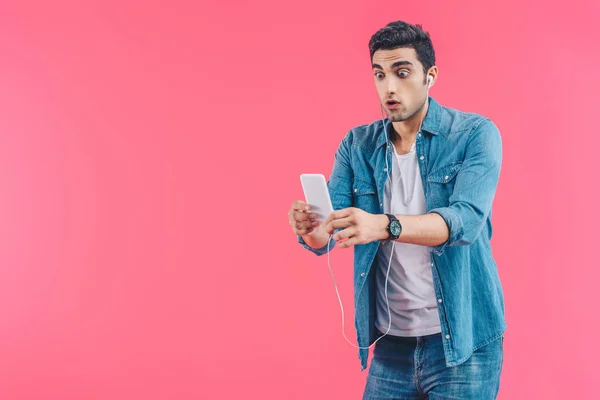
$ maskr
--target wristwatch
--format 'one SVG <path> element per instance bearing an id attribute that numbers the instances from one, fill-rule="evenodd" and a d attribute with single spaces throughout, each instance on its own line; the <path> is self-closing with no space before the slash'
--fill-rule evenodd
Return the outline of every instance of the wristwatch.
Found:
<path id="1" fill-rule="evenodd" d="M 389 223 L 387 227 L 388 237 L 388 238 L 382 241 L 383 244 L 387 244 L 390 241 L 398 239 L 402 231 L 402 226 L 398 219 L 392 214 L 385 214 L 389 219 Z"/>

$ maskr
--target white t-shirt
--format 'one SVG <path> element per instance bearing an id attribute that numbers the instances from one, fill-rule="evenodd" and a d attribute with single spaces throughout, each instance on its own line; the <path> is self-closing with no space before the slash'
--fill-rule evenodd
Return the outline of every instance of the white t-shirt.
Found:
<path id="1" fill-rule="evenodd" d="M 439 316 L 433 282 L 430 247 L 406 243 L 394 242 L 394 248 L 388 281 L 388 296 L 391 315 L 391 327 L 388 334 L 398 336 L 423 336 L 441 332 Z M 393 164 L 391 173 L 384 190 L 384 212 L 393 214 L 418 215 L 426 213 L 426 205 L 416 150 L 416 143 L 412 145 L 411 152 L 400 156 L 394 148 Z M 392 245 L 391 241 L 379 247 L 376 257 L 377 301 L 377 310 L 376 327 L 385 334 L 388 327 L 388 314 L 385 295 L 385 282 Z"/>

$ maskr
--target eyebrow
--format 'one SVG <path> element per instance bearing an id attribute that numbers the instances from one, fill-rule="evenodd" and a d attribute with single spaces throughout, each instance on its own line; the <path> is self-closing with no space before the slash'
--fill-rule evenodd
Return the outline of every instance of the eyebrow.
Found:
<path id="1" fill-rule="evenodd" d="M 397 61 L 393 63 L 390 68 L 393 69 L 399 66 L 406 65 L 414 66 L 411 62 L 407 61 Z M 378 64 L 373 64 L 372 67 L 372 69 L 384 69 Z"/>

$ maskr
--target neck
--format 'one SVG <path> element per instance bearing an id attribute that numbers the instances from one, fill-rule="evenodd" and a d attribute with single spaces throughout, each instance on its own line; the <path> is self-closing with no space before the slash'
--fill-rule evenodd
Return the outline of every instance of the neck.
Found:
<path id="1" fill-rule="evenodd" d="M 393 129 L 391 133 L 391 140 L 399 154 L 405 154 L 409 152 L 416 138 L 416 134 L 420 129 L 428 109 L 429 102 L 427 100 L 422 107 L 410 118 L 404 121 L 392 122 Z"/>

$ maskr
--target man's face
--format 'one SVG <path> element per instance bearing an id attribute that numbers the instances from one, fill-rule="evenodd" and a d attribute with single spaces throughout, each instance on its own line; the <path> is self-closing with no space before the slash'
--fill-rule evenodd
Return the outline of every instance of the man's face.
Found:
<path id="1" fill-rule="evenodd" d="M 396 122 L 408 120 L 420 111 L 427 98 L 427 88 L 422 64 L 418 60 L 415 48 L 398 48 L 393 50 L 379 50 L 374 53 L 372 61 L 374 80 L 381 103 L 386 111 L 388 117 L 392 122 Z M 394 100 L 398 103 L 388 103 L 389 100 Z"/>

